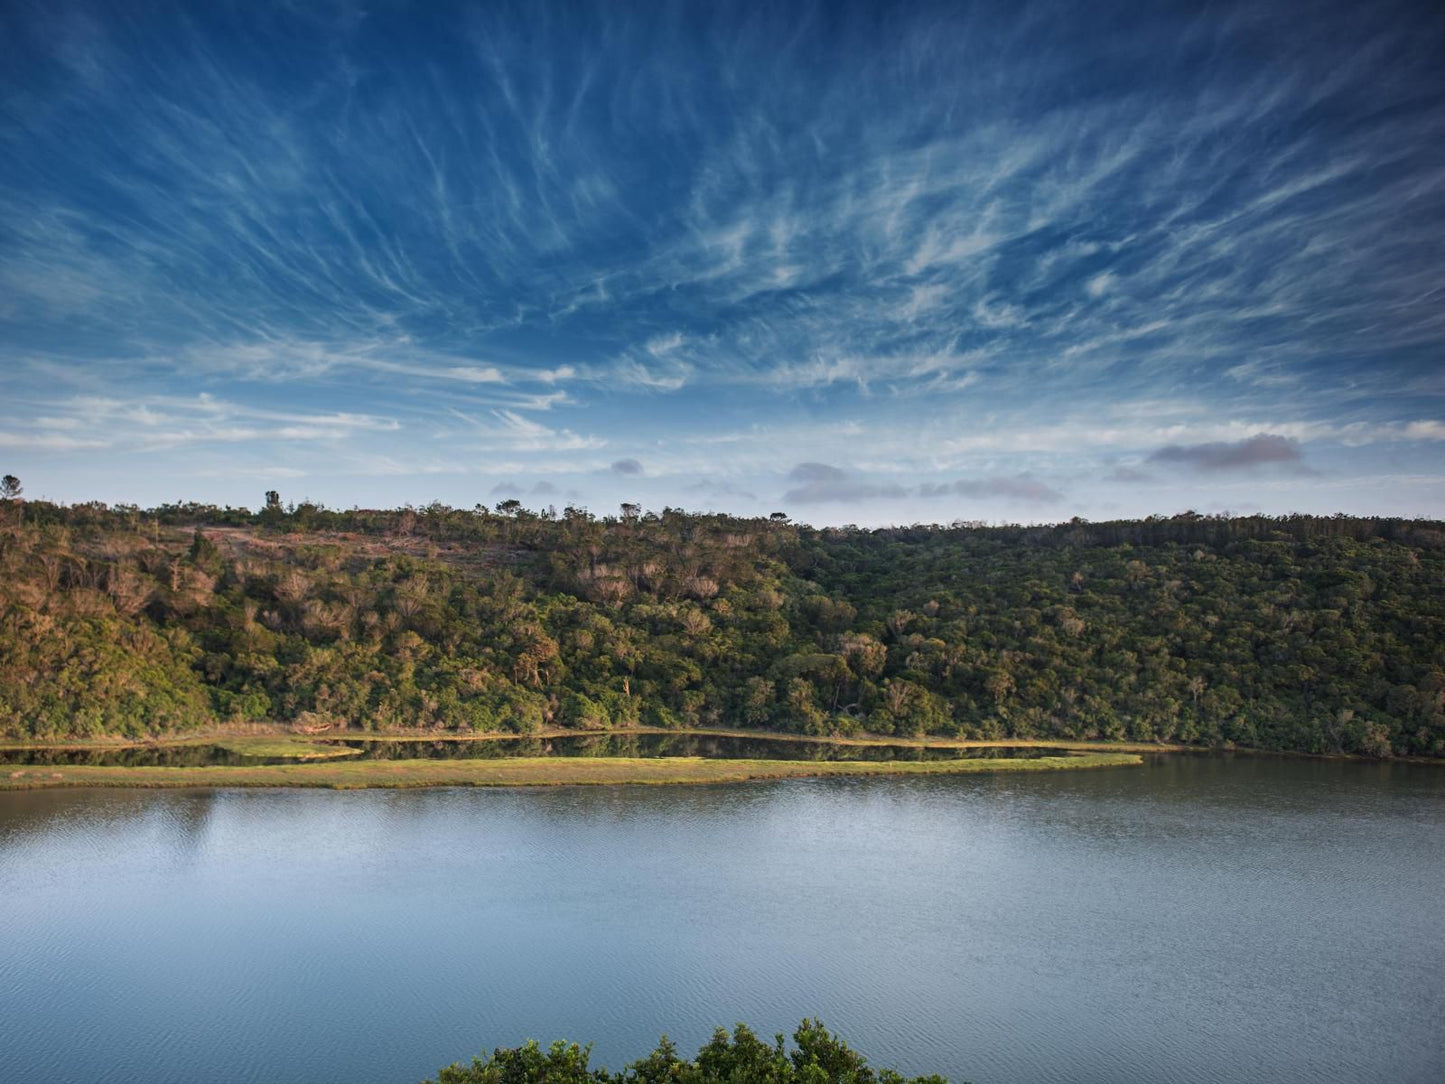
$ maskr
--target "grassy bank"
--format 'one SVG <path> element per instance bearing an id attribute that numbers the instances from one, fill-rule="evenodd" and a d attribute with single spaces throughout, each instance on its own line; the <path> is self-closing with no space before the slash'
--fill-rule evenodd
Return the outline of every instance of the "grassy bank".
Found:
<path id="1" fill-rule="evenodd" d="M 834 762 L 685 758 L 572 758 L 548 757 L 483 760 L 426 760 L 323 762 L 239 767 L 217 766 L 187 768 L 79 766 L 15 768 L 0 776 L 0 789 L 27 789 L 43 787 L 315 787 L 338 789 L 444 786 L 503 786 L 718 783 L 803 777 L 971 774 L 989 772 L 1027 772 L 1139 765 L 1143 758 L 1130 753 L 1088 753 L 1079 755 L 1013 760 L 972 760 L 916 762 Z"/>
<path id="2" fill-rule="evenodd" d="M 284 738 L 265 739 L 261 738 L 240 738 L 223 740 L 215 743 L 224 750 L 244 756 L 270 758 L 288 758 L 305 761 L 342 759 L 359 755 L 361 751 L 350 747 L 323 744 L 304 739 Z"/>

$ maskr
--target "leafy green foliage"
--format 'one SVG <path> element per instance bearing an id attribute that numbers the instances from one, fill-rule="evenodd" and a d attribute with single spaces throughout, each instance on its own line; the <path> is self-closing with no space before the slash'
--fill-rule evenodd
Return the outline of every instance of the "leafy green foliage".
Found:
<path id="1" fill-rule="evenodd" d="M 588 1065 L 591 1048 L 559 1041 L 544 1050 L 533 1040 L 518 1048 L 497 1048 L 490 1056 L 474 1059 L 470 1065 L 455 1064 L 440 1071 L 434 1084 L 947 1084 L 941 1076 L 906 1078 L 892 1070 L 873 1071 L 862 1057 L 816 1021 L 805 1019 L 794 1033 L 795 1050 L 787 1051 L 782 1034 L 771 1044 L 761 1041 L 747 1026 L 738 1023 L 732 1035 L 720 1028 L 691 1062 L 678 1058 L 674 1044 L 664 1035 L 653 1053 L 615 1074 Z"/>
<path id="2" fill-rule="evenodd" d="M 169 734 L 230 721 L 280 721 L 308 730 L 538 731 L 545 727 L 751 727 L 820 734 L 948 735 L 968 738 L 1121 739 L 1376 755 L 1445 755 L 1445 526 L 1435 522 L 1305 517 L 1197 517 L 1037 528 L 969 526 L 815 530 L 783 522 L 666 511 L 599 520 L 579 509 L 537 515 L 519 507 L 335 512 L 310 503 L 288 508 L 269 498 L 262 513 L 194 505 L 153 508 L 27 504 L 25 520 L 0 523 L 0 734 L 15 737 Z"/>

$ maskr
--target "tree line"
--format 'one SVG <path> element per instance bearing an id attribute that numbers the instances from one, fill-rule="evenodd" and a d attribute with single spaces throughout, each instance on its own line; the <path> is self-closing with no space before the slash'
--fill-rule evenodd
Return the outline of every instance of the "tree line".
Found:
<path id="1" fill-rule="evenodd" d="M 536 731 L 547 725 L 593 730 L 627 727 L 747 727 L 800 733 L 1160 741 L 1377 756 L 1445 754 L 1445 523 L 1354 517 L 1177 516 L 1102 523 L 810 528 L 777 516 L 749 519 L 671 509 L 598 517 L 579 507 L 531 512 L 519 505 L 332 510 L 311 502 L 286 505 L 272 492 L 261 511 L 205 505 L 119 506 L 7 502 L 0 530 L 0 733 L 19 738 L 173 734 L 229 722 L 276 721 L 312 730 Z"/>

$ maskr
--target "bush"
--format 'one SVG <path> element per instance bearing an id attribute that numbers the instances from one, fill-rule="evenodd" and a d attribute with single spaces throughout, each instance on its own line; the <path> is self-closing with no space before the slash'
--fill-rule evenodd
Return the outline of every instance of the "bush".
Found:
<path id="1" fill-rule="evenodd" d="M 794 1033 L 795 1050 L 787 1051 L 781 1033 L 772 1044 L 761 1041 L 746 1025 L 738 1024 L 732 1035 L 720 1028 L 692 1061 L 681 1060 L 665 1035 L 652 1053 L 615 1074 L 603 1068 L 589 1068 L 590 1047 L 564 1041 L 553 1042 L 545 1051 L 535 1040 L 515 1048 L 497 1048 L 489 1057 L 475 1058 L 468 1067 L 458 1063 L 441 1070 L 434 1084 L 715 1084 L 947 1084 L 941 1076 L 906 1078 L 892 1070 L 874 1071 L 864 1059 L 817 1021 L 805 1019 Z"/>

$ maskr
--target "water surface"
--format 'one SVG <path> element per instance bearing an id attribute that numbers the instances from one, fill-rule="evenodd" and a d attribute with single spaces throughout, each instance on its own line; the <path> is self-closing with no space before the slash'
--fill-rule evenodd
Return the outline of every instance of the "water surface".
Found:
<path id="1" fill-rule="evenodd" d="M 594 1061 L 614 1067 L 647 1051 L 665 1029 L 691 1054 L 715 1024 L 745 1020 L 767 1035 L 817 1014 L 877 1063 L 976 1081 L 1433 1081 L 1445 1078 L 1445 846 L 1445 771 L 1431 767 L 1193 755 L 1151 758 L 1145 768 L 1018 776 L 801 780 L 727 786 L 394 791 L 52 791 L 0 793 L 0 1081 L 414 1081 L 484 1046 L 558 1037 L 595 1040 Z"/>

